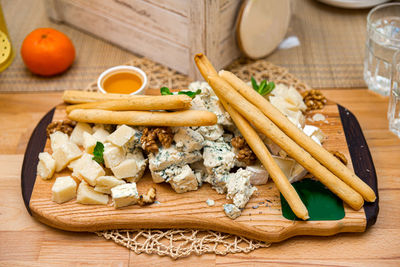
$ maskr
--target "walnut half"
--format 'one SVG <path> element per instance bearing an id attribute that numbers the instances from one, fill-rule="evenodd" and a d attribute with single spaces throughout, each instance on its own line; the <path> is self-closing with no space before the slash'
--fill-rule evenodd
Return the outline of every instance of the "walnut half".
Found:
<path id="1" fill-rule="evenodd" d="M 156 190 L 153 186 L 152 188 L 150 188 L 146 194 L 143 194 L 139 196 L 138 203 L 141 207 L 142 206 L 154 203 L 156 196 Z"/>
<path id="2" fill-rule="evenodd" d="M 52 122 L 48 125 L 46 130 L 47 136 L 48 137 L 53 133 L 57 131 L 60 131 L 66 134 L 70 135 L 76 125 L 76 123 L 77 122 L 66 119 L 67 120 L 54 121 Z"/>
<path id="3" fill-rule="evenodd" d="M 321 109 L 325 106 L 326 102 L 327 101 L 325 97 L 321 92 L 320 90 L 312 89 L 303 93 L 303 99 L 307 107 L 307 111 Z"/>
<path id="4" fill-rule="evenodd" d="M 243 162 L 247 165 L 251 165 L 256 159 L 256 157 L 255 155 L 248 145 L 243 137 L 238 136 L 233 138 L 232 138 L 231 142 L 232 146 L 236 148 L 238 151 L 236 157 L 238 161 Z"/>
<path id="5" fill-rule="evenodd" d="M 167 148 L 171 146 L 173 139 L 174 136 L 170 127 L 160 127 L 150 128 L 146 127 L 143 131 L 143 133 L 141 139 L 142 148 L 147 152 L 150 153 L 154 153 L 158 152 L 158 150 L 157 139 L 161 144 L 162 146 Z"/>

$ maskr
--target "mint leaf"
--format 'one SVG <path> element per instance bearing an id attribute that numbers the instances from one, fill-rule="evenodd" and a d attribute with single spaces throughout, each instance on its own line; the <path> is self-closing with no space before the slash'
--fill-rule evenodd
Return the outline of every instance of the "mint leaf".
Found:
<path id="1" fill-rule="evenodd" d="M 259 87 L 256 81 L 252 75 L 251 80 L 251 81 L 253 89 L 255 89 L 256 91 L 260 88 Z"/>
<path id="2" fill-rule="evenodd" d="M 183 94 L 187 95 L 192 98 L 193 98 L 197 95 L 201 93 L 201 89 L 198 89 L 198 90 L 194 92 L 192 91 L 181 91 L 177 93 L 181 95 Z"/>
<path id="3" fill-rule="evenodd" d="M 168 87 L 163 87 L 159 89 L 161 90 L 160 91 L 161 95 L 173 95 L 173 94 Z"/>
<path id="4" fill-rule="evenodd" d="M 92 159 L 96 161 L 96 162 L 100 164 L 104 163 L 103 154 L 104 150 L 104 146 L 101 142 L 97 142 L 93 152 L 94 157 Z"/>

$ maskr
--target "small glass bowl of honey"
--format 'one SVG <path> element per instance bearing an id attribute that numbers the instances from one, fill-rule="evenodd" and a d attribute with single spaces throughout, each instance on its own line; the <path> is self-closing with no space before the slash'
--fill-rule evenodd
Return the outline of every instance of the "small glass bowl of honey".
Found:
<path id="1" fill-rule="evenodd" d="M 98 79 L 97 83 L 99 91 L 103 93 L 112 93 L 121 94 L 138 95 L 143 94 L 145 89 L 147 85 L 147 77 L 144 71 L 136 67 L 130 66 L 121 65 L 108 69 L 101 74 Z"/>

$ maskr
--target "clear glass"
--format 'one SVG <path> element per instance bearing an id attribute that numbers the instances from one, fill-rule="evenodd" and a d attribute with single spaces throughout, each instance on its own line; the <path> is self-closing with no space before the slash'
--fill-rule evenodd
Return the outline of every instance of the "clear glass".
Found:
<path id="1" fill-rule="evenodd" d="M 400 49 L 400 3 L 391 3 L 378 6 L 370 11 L 367 18 L 367 29 L 366 46 L 364 64 L 364 79 L 369 89 L 382 95 L 389 95 L 390 87 L 390 79 L 392 71 L 392 60 L 396 50 Z"/>
<path id="2" fill-rule="evenodd" d="M 391 89 L 390 92 L 388 112 L 389 128 L 395 134 L 400 138 L 400 50 L 397 50 L 393 58 L 392 65 Z"/>

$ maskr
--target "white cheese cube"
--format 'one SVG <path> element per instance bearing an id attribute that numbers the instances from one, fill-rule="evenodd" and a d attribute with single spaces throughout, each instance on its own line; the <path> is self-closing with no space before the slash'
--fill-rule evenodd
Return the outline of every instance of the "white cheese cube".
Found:
<path id="1" fill-rule="evenodd" d="M 111 168 L 116 166 L 120 164 L 125 158 L 125 153 L 122 148 L 115 146 L 111 144 L 106 143 L 104 147 L 103 157 L 105 165 L 107 168 Z"/>
<path id="2" fill-rule="evenodd" d="M 105 194 L 109 194 L 107 195 L 111 194 L 111 188 L 106 187 L 97 185 L 93 188 L 94 190 L 94 191 Z"/>
<path id="3" fill-rule="evenodd" d="M 50 134 L 51 147 L 53 152 L 58 148 L 59 148 L 63 145 L 69 142 L 69 138 L 68 135 L 60 131 L 53 132 L 55 133 Z"/>
<path id="4" fill-rule="evenodd" d="M 103 128 L 97 128 L 96 131 L 94 127 L 93 129 L 93 133 L 94 132 L 92 135 L 96 140 L 102 143 L 104 143 L 109 135 L 110 135 L 108 131 Z"/>
<path id="5" fill-rule="evenodd" d="M 92 154 L 96 145 L 97 141 L 95 137 L 92 135 L 86 132 L 84 132 L 83 135 L 83 146 L 86 152 Z"/>
<path id="6" fill-rule="evenodd" d="M 176 144 L 176 148 L 183 151 L 190 152 L 196 150 L 200 150 L 203 146 L 204 139 L 202 135 L 188 127 L 179 127 L 177 131 L 175 133 L 173 138 Z"/>
<path id="7" fill-rule="evenodd" d="M 225 215 L 232 219 L 235 219 L 241 215 L 241 212 L 239 208 L 232 204 L 224 204 L 223 208 L 224 208 Z"/>
<path id="8" fill-rule="evenodd" d="M 123 207 L 137 203 L 139 197 L 136 186 L 136 183 L 126 183 L 128 184 L 119 185 L 111 189 L 111 193 L 114 207 L 117 208 Z"/>
<path id="9" fill-rule="evenodd" d="M 260 164 L 261 165 L 255 165 L 247 166 L 246 169 L 248 171 L 252 174 L 251 175 L 249 179 L 251 185 L 262 185 L 267 183 L 269 176 L 269 174 L 267 170 Z"/>
<path id="10" fill-rule="evenodd" d="M 81 156 L 81 157 L 76 164 L 73 170 L 75 172 L 79 175 L 89 184 L 93 186 L 97 185 L 96 184 L 96 179 L 100 176 L 104 176 L 105 172 L 101 165 L 92 159 L 94 157 L 91 155 L 86 153 Z"/>
<path id="11" fill-rule="evenodd" d="M 68 201 L 72 199 L 76 196 L 76 191 L 77 185 L 74 179 L 69 176 L 64 176 L 66 177 L 58 177 L 54 183 L 52 187 L 52 201 L 59 203 L 63 203 Z"/>
<path id="12" fill-rule="evenodd" d="M 103 187 L 110 189 L 116 186 L 121 184 L 125 184 L 125 181 L 123 180 L 118 179 L 113 176 L 101 176 L 96 179 L 96 186 Z"/>
<path id="13" fill-rule="evenodd" d="M 183 193 L 185 192 L 197 190 L 198 186 L 198 184 L 197 179 L 189 165 L 184 165 L 181 170 L 181 171 L 178 175 L 171 177 L 168 181 L 171 185 L 174 190 L 178 193 Z"/>
<path id="14" fill-rule="evenodd" d="M 58 172 L 62 170 L 73 160 L 81 156 L 82 153 L 78 146 L 74 143 L 70 142 L 68 142 L 55 150 L 52 155 L 54 159 L 56 162 L 56 171 Z"/>
<path id="15" fill-rule="evenodd" d="M 104 205 L 108 203 L 108 196 L 104 194 L 94 191 L 94 189 L 85 182 L 83 180 L 78 187 L 77 196 L 77 202 L 83 204 L 102 204 Z"/>
<path id="16" fill-rule="evenodd" d="M 112 171 L 115 176 L 116 177 L 120 179 L 136 176 L 140 170 L 137 164 L 135 159 L 125 159 L 125 160 L 121 162 L 118 166 L 111 168 Z"/>
<path id="17" fill-rule="evenodd" d="M 89 124 L 81 122 L 78 122 L 71 134 L 70 139 L 73 142 L 78 145 L 83 145 L 83 133 L 86 132 L 90 134 L 92 134 L 92 129 Z"/>
<path id="18" fill-rule="evenodd" d="M 48 179 L 52 178 L 56 168 L 56 163 L 55 161 L 50 154 L 46 152 L 41 152 L 43 153 L 39 153 L 39 162 L 37 166 L 37 174 L 43 179 Z"/>
<path id="19" fill-rule="evenodd" d="M 147 158 L 144 158 L 141 148 L 136 148 L 136 149 L 126 155 L 126 159 L 134 159 L 136 162 L 138 169 L 138 171 L 135 176 L 130 177 L 126 179 L 129 182 L 138 182 L 143 176 L 147 166 L 148 160 Z"/>
<path id="20" fill-rule="evenodd" d="M 127 143 L 134 135 L 135 133 L 134 129 L 126 125 L 121 125 L 110 135 L 107 137 L 107 141 L 108 141 L 117 146 L 121 147 Z"/>

